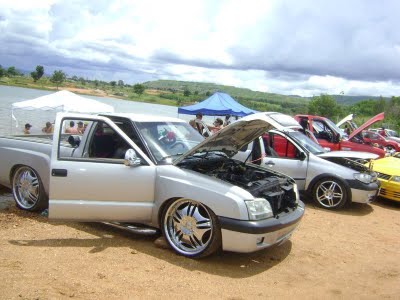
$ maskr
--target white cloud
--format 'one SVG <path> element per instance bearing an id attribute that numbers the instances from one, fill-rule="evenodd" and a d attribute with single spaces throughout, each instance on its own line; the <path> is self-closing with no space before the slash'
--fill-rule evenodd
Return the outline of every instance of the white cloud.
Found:
<path id="1" fill-rule="evenodd" d="M 60 1 L 11 1 L 0 0 L 0 44 L 9 46 L 0 48 L 0 64 L 28 68 L 41 64 L 48 70 L 67 68 L 69 73 L 85 74 L 89 79 L 100 75 L 102 80 L 122 80 L 133 83 L 157 78 L 212 82 L 243 87 L 261 91 L 308 96 L 323 93 L 367 94 L 391 96 L 399 95 L 400 67 L 400 32 L 396 29 L 400 3 L 394 0 L 381 3 L 360 1 L 326 1 L 296 0 L 242 1 L 229 0 L 185 1 L 181 0 L 155 1 L 102 0 L 91 2 L 80 0 Z"/>

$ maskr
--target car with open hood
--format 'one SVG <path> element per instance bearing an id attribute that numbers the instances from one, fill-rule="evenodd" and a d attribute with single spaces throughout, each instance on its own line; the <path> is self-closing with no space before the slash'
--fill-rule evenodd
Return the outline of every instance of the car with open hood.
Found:
<path id="1" fill-rule="evenodd" d="M 49 218 L 76 221 L 98 221 L 131 228 L 132 224 L 139 224 L 160 230 L 173 250 L 186 257 L 204 257 L 220 249 L 237 252 L 252 252 L 285 242 L 297 227 L 304 213 L 304 204 L 300 201 L 296 183 L 292 178 L 261 166 L 232 159 L 240 148 L 274 126 L 274 121 L 263 114 L 242 119 L 226 127 L 206 140 L 186 122 L 180 119 L 157 116 L 126 114 L 110 114 L 98 116 L 78 114 L 57 114 L 53 139 L 42 140 L 37 137 L 0 137 L 0 183 L 11 188 L 18 208 L 34 212 L 49 207 Z M 71 121 L 82 121 L 88 125 L 83 135 L 65 135 L 63 129 Z"/>
<path id="2" fill-rule="evenodd" d="M 378 129 L 368 128 L 366 127 L 362 132 L 358 134 L 358 138 L 362 137 L 363 142 L 368 144 L 377 146 L 385 150 L 387 153 L 392 154 L 400 150 L 400 138 L 396 137 L 396 132 L 392 130 L 384 129 L 385 128 Z M 350 114 L 344 118 L 335 125 L 338 127 L 343 126 L 347 126 L 350 132 L 352 132 L 358 128 L 357 124 L 353 120 L 355 114 Z M 378 114 L 379 117 L 382 114 Z"/>
<path id="3" fill-rule="evenodd" d="M 357 151 L 369 152 L 377 154 L 381 157 L 386 157 L 386 151 L 380 148 L 365 142 L 362 138 L 361 132 L 375 123 L 384 119 L 384 113 L 380 113 L 369 120 L 359 127 L 354 130 L 347 136 L 329 119 L 321 116 L 305 115 L 297 115 L 294 117 L 299 123 L 304 125 L 317 139 L 319 144 L 323 147 L 332 150 Z"/>
<path id="4" fill-rule="evenodd" d="M 275 124 L 274 129 L 268 131 L 250 145 L 241 149 L 236 157 L 244 161 L 249 161 L 255 164 L 266 166 L 271 169 L 288 175 L 295 179 L 299 190 L 312 197 L 313 201 L 319 206 L 328 209 L 338 209 L 351 202 L 368 203 L 374 200 L 377 194 L 379 186 L 376 175 L 365 163 L 377 158 L 376 154 L 366 152 L 348 151 L 328 151 L 301 132 L 302 128 L 296 120 L 289 116 L 278 113 L 268 113 L 269 117 L 274 119 L 279 125 Z"/>

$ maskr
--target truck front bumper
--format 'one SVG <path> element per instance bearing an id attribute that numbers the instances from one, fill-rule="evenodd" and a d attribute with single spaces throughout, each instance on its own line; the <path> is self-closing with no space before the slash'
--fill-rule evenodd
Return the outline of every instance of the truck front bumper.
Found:
<path id="1" fill-rule="evenodd" d="M 286 213 L 279 214 L 279 218 L 273 218 L 257 221 L 252 221 L 240 220 L 223 217 L 218 217 L 221 226 L 222 238 L 222 247 L 224 251 L 229 251 L 246 253 L 260 250 L 277 244 L 281 244 L 289 238 L 298 225 L 304 213 L 304 203 L 300 200 L 297 208 Z"/>

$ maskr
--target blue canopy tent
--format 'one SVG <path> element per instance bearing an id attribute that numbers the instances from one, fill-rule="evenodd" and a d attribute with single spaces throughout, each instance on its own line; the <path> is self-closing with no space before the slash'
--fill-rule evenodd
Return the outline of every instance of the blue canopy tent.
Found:
<path id="1" fill-rule="evenodd" d="M 228 115 L 241 117 L 258 112 L 248 108 L 235 101 L 231 96 L 225 93 L 217 92 L 213 94 L 213 95 L 199 103 L 192 105 L 180 107 L 178 109 L 178 114 L 184 114 L 195 115 L 198 113 L 202 113 L 203 115 L 216 116 Z"/>

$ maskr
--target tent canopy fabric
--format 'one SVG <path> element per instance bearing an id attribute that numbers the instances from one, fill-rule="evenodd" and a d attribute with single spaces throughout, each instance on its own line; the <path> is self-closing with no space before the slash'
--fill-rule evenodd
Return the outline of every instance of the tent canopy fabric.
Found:
<path id="1" fill-rule="evenodd" d="M 235 101 L 231 96 L 225 93 L 217 92 L 213 94 L 213 95 L 199 103 L 192 105 L 180 107 L 178 109 L 178 114 L 183 114 L 196 115 L 197 113 L 201 113 L 204 115 L 216 116 L 229 115 L 242 117 L 251 114 L 258 112 L 248 108 Z"/>
<path id="2" fill-rule="evenodd" d="M 56 110 L 66 112 L 95 113 L 101 113 L 114 112 L 114 108 L 111 106 L 92 99 L 85 98 L 68 91 L 64 90 L 58 92 L 36 98 L 35 99 L 18 102 L 12 104 L 12 110 L 16 109 L 31 110 Z"/>

